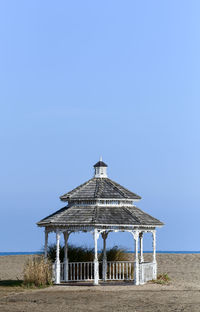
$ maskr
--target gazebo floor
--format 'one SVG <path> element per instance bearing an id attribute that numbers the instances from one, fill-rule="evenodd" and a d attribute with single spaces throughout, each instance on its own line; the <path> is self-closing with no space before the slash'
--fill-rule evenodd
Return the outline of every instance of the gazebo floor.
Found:
<path id="1" fill-rule="evenodd" d="M 59 284 L 54 286 L 120 286 L 134 285 L 134 280 L 126 281 L 121 280 L 123 281 L 109 281 L 103 282 L 105 281 L 99 281 L 99 285 L 94 285 L 93 282 L 93 281 L 77 281 L 71 282 L 73 281 L 67 282 L 62 282 Z"/>

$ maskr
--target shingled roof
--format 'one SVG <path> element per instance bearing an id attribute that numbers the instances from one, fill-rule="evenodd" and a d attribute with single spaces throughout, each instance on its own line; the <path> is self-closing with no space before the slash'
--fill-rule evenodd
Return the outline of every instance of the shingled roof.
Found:
<path id="1" fill-rule="evenodd" d="M 132 226 L 147 226 L 154 227 L 163 225 L 163 223 L 133 205 L 134 200 L 141 200 L 140 196 L 130 191 L 124 187 L 108 178 L 107 177 L 106 169 L 107 165 L 100 160 L 98 163 L 94 165 L 95 169 L 95 173 L 94 177 L 71 191 L 59 197 L 63 201 L 68 202 L 68 205 L 38 222 L 38 226 L 52 227 L 56 228 L 57 226 L 70 227 L 74 226 L 78 228 L 90 226 L 107 227 L 107 228 L 116 226 L 118 228 Z M 97 171 L 103 170 L 103 178 Z"/>
<path id="2" fill-rule="evenodd" d="M 61 225 L 63 226 L 67 225 L 68 226 L 72 225 L 85 226 L 87 225 L 92 226 L 98 225 L 99 226 L 111 225 L 136 226 L 161 226 L 164 224 L 157 219 L 144 212 L 140 209 L 134 206 L 112 207 L 104 206 L 106 207 L 92 206 L 66 206 L 58 211 L 41 220 L 41 221 L 37 223 L 40 226 L 57 226 Z"/>
<path id="3" fill-rule="evenodd" d="M 138 200 L 142 198 L 138 195 L 130 191 L 124 187 L 108 178 L 93 178 L 88 181 L 69 192 L 59 197 L 62 201 L 77 200 L 83 200 L 104 199 L 125 199 Z"/>

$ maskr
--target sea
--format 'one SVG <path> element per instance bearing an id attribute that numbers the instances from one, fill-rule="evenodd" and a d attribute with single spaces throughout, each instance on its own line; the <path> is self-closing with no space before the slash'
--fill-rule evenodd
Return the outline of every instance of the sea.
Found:
<path id="1" fill-rule="evenodd" d="M 31 252 L 0 252 L 0 256 L 19 255 L 31 255 L 42 254 L 45 252 L 37 251 L 33 251 Z M 200 251 L 159 251 L 159 250 L 155 253 L 168 254 L 200 254 Z M 144 253 L 152 253 L 152 251 L 144 251 Z M 135 253 L 132 251 L 125 251 L 128 253 Z M 102 251 L 98 251 L 99 253 Z"/>

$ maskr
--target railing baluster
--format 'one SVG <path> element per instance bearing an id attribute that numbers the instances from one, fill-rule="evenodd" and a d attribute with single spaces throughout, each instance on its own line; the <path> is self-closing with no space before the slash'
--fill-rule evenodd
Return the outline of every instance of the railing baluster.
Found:
<path id="1" fill-rule="evenodd" d="M 70 280 L 72 280 L 72 263 L 70 263 Z"/>
<path id="2" fill-rule="evenodd" d="M 89 279 L 89 263 L 87 263 L 87 279 Z"/>
<path id="3" fill-rule="evenodd" d="M 119 278 L 121 281 L 121 261 L 119 264 Z"/>
<path id="4" fill-rule="evenodd" d="M 111 281 L 111 263 L 109 261 L 109 278 Z"/>
<path id="5" fill-rule="evenodd" d="M 77 282 L 79 279 L 79 263 L 77 263 Z"/>
<path id="6" fill-rule="evenodd" d="M 124 281 L 124 263 L 122 263 L 122 278 Z"/>
<path id="7" fill-rule="evenodd" d="M 80 280 L 82 280 L 82 263 L 80 263 Z"/>
<path id="8" fill-rule="evenodd" d="M 128 263 L 126 263 L 126 279 L 128 279 Z"/>
<path id="9" fill-rule="evenodd" d="M 129 263 L 129 280 L 131 280 L 131 263 Z"/>
<path id="10" fill-rule="evenodd" d="M 116 280 L 118 280 L 118 262 L 116 262 Z"/>
<path id="11" fill-rule="evenodd" d="M 73 263 L 73 280 L 75 280 L 75 263 Z"/>

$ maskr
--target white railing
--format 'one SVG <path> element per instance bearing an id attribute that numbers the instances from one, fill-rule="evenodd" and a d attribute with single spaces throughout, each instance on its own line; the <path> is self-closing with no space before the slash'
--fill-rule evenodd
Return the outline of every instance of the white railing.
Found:
<path id="1" fill-rule="evenodd" d="M 134 265 L 135 265 L 134 261 L 108 261 L 104 267 L 103 262 L 99 262 L 99 280 L 103 280 L 103 276 L 106 280 L 114 281 L 119 280 L 134 280 Z M 94 280 L 94 262 L 69 262 L 68 265 L 68 281 L 90 281 Z M 157 273 L 157 264 L 153 262 L 144 262 L 139 264 L 139 284 L 143 284 L 152 279 L 156 279 Z M 60 281 L 63 282 L 65 281 L 64 274 L 64 263 L 60 263 Z M 53 280 L 55 280 L 55 264 L 53 264 Z M 105 275 L 103 271 L 105 266 L 106 273 Z"/>
<path id="2" fill-rule="evenodd" d="M 122 261 L 117 261 L 113 262 L 109 261 L 107 263 L 107 280 L 133 280 L 134 278 L 134 262 L 132 261 L 126 261 L 120 262 Z"/>
<path id="3" fill-rule="evenodd" d="M 134 278 L 134 262 L 132 261 L 108 261 L 107 264 L 107 271 L 105 275 L 107 281 L 108 280 L 133 280 Z M 89 281 L 94 280 L 94 262 L 72 262 L 68 263 L 68 281 Z M 64 263 L 60 263 L 60 278 L 61 282 L 65 281 L 64 274 Z M 99 261 L 99 280 L 103 280 L 103 263 Z M 55 276 L 55 266 L 53 266 L 53 276 Z"/>
<path id="4" fill-rule="evenodd" d="M 89 281 L 94 279 L 94 263 L 92 262 L 71 262 L 69 263 L 68 264 L 68 281 Z M 61 263 L 61 272 L 60 270 L 61 277 L 61 281 L 65 281 L 64 276 L 64 263 Z"/>
<path id="5" fill-rule="evenodd" d="M 156 279 L 157 264 L 152 262 L 144 262 L 139 264 L 140 280 L 140 284 L 143 284 L 150 280 L 155 279 Z"/>

